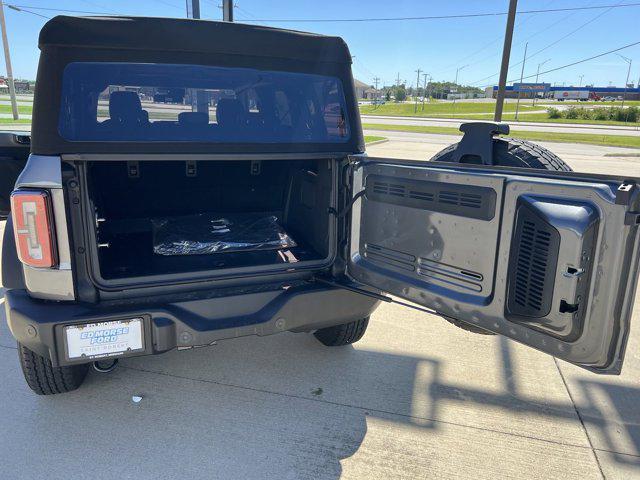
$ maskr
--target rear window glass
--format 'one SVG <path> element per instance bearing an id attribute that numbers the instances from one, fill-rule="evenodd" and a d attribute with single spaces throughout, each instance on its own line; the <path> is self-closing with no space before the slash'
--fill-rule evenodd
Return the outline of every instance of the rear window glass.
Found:
<path id="1" fill-rule="evenodd" d="M 341 143 L 349 140 L 350 134 L 342 86 L 339 78 L 319 75 L 237 68 L 168 64 L 101 63 L 70 63 L 64 71 L 59 127 L 60 136 L 69 141 L 113 141 L 132 142 L 177 141 L 227 143 Z"/>

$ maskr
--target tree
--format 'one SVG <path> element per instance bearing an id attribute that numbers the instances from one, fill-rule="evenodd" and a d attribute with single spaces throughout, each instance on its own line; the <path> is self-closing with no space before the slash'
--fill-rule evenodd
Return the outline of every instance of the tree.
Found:
<path id="1" fill-rule="evenodd" d="M 407 96 L 405 85 L 401 85 L 394 87 L 394 93 L 395 101 L 397 102 L 401 102 L 405 100 L 406 100 Z"/>
<path id="2" fill-rule="evenodd" d="M 470 86 L 465 86 L 457 84 L 453 82 L 437 82 L 433 81 L 429 83 L 429 88 L 430 92 L 441 92 L 444 94 L 450 93 L 450 89 L 456 89 L 457 93 L 472 94 L 481 94 L 485 92 L 478 87 Z"/>

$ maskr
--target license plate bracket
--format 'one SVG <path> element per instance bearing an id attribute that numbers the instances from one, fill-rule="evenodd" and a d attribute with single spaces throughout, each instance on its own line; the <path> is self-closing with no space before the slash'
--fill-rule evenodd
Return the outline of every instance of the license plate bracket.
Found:
<path id="1" fill-rule="evenodd" d="M 68 325 L 63 328 L 63 333 L 65 352 L 65 356 L 68 361 L 89 360 L 122 356 L 145 350 L 144 327 L 144 320 L 140 317 L 82 324 Z"/>

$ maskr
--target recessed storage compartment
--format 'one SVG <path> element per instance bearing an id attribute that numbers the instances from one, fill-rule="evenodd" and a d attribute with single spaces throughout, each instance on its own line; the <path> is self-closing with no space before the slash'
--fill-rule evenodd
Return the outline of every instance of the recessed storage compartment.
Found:
<path id="1" fill-rule="evenodd" d="M 334 218 L 328 211 L 333 206 L 334 160 L 269 160 L 263 161 L 145 161 L 136 162 L 104 161 L 87 162 L 87 180 L 91 211 L 95 211 L 95 218 L 89 219 L 90 233 L 95 238 L 99 273 L 104 280 L 183 274 L 196 274 L 200 279 L 204 274 L 257 273 L 325 264 L 333 254 Z"/>
<path id="2" fill-rule="evenodd" d="M 511 252 L 509 262 L 505 316 L 510 322 L 520 323 L 566 341 L 573 341 L 582 333 L 586 304 L 586 299 L 594 265 L 593 258 L 600 218 L 597 209 L 589 202 L 523 194 L 517 200 Z"/>

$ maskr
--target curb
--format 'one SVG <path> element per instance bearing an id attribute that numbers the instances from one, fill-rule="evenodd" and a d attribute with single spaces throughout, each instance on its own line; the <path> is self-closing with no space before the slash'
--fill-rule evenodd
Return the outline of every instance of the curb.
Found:
<path id="1" fill-rule="evenodd" d="M 389 142 L 389 139 L 387 138 L 383 138 L 385 139 L 378 140 L 371 142 L 365 144 L 365 148 L 369 146 L 375 145 L 387 142 Z"/>

